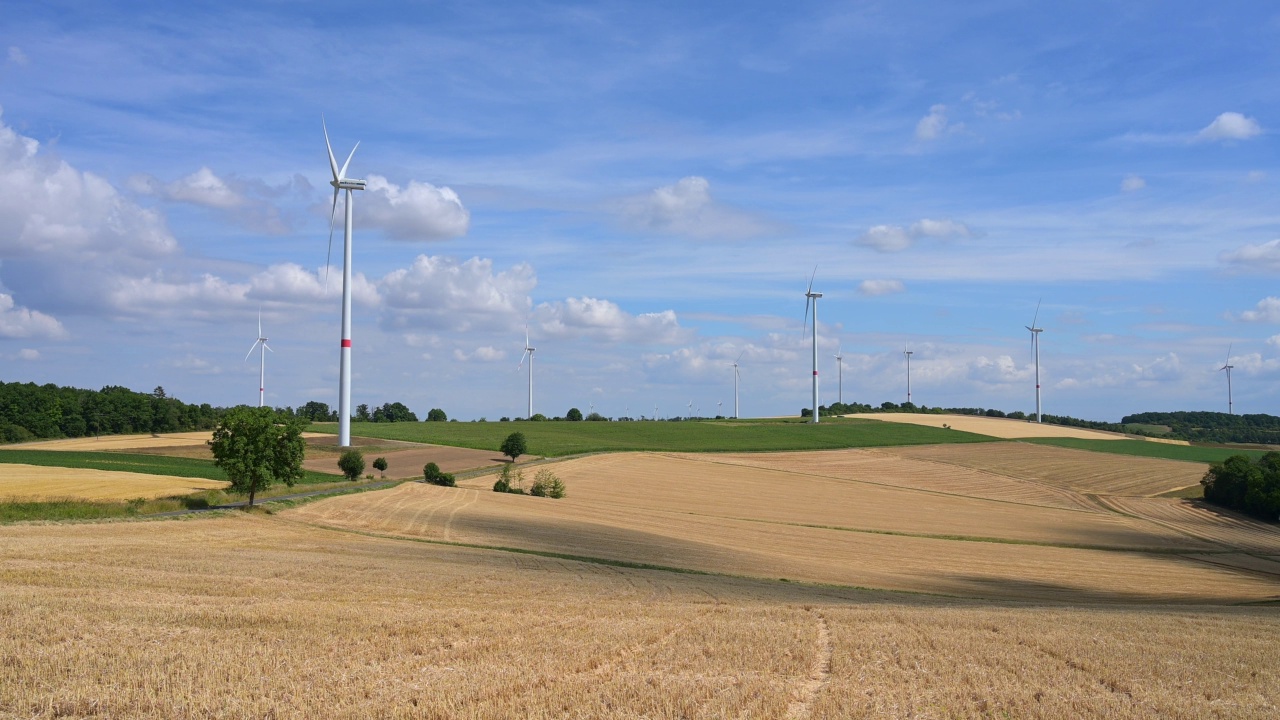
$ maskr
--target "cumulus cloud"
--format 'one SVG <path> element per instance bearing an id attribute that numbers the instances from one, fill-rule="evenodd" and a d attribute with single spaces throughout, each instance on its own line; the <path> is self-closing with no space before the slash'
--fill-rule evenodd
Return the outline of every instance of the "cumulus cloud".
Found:
<path id="1" fill-rule="evenodd" d="M 942 136 L 948 127 L 947 108 L 942 104 L 935 104 L 930 109 L 929 113 L 918 121 L 915 131 L 916 140 L 927 142 L 935 140 Z"/>
<path id="2" fill-rule="evenodd" d="M 29 348 L 21 348 L 17 355 L 17 359 L 28 361 L 36 361 L 42 358 L 38 350 Z"/>
<path id="3" fill-rule="evenodd" d="M 680 327 L 675 311 L 669 310 L 654 313 L 630 314 L 611 301 L 586 297 L 541 304 L 535 309 L 534 316 L 537 328 L 541 334 L 559 337 L 584 336 L 616 342 L 660 344 L 682 342 L 692 333 Z"/>
<path id="4" fill-rule="evenodd" d="M 1198 133 L 1197 137 L 1202 140 L 1210 141 L 1219 140 L 1245 140 L 1256 136 L 1262 133 L 1262 129 L 1256 120 L 1235 112 L 1224 112 Z"/>
<path id="5" fill-rule="evenodd" d="M 1235 250 L 1221 253 L 1218 259 L 1225 264 L 1236 266 L 1241 269 L 1261 270 L 1275 272 L 1280 270 L 1280 238 L 1260 244 L 1247 244 Z"/>
<path id="6" fill-rule="evenodd" d="M 270 266 L 250 278 L 244 296 L 252 300 L 267 300 L 297 303 L 315 301 L 339 296 L 341 292 L 342 271 L 340 267 L 330 268 L 327 274 L 323 268 L 313 272 L 293 263 L 282 263 Z M 368 306 L 375 306 L 382 302 L 377 286 L 362 273 L 356 272 L 352 274 L 352 297 L 354 302 Z"/>
<path id="7" fill-rule="evenodd" d="M 470 214 L 452 188 L 435 186 L 428 183 L 413 181 L 403 188 L 378 175 L 370 175 L 367 180 L 366 191 L 363 196 L 357 196 L 362 215 L 370 224 L 381 228 L 392 238 L 402 240 L 438 240 L 459 237 L 466 234 L 469 228 Z"/>
<path id="8" fill-rule="evenodd" d="M 857 288 L 857 292 L 862 295 L 869 296 L 878 296 L 897 293 L 905 291 L 905 287 L 901 281 L 888 279 L 872 279 L 861 282 Z"/>
<path id="9" fill-rule="evenodd" d="M 994 358 L 988 358 L 982 355 L 970 362 L 967 373 L 970 380 L 988 385 L 998 385 L 1026 381 L 1034 376 L 1034 370 L 1029 366 L 1019 368 L 1010 355 L 1001 355 Z"/>
<path id="10" fill-rule="evenodd" d="M 1125 192 L 1132 192 L 1146 188 L 1146 181 L 1142 177 L 1135 175 L 1129 175 L 1124 178 L 1121 183 L 1121 190 Z"/>
<path id="11" fill-rule="evenodd" d="M 411 319 L 436 327 L 464 330 L 479 324 L 491 327 L 509 327 L 528 314 L 531 304 L 529 297 L 537 282 L 533 267 L 523 263 L 495 274 L 492 260 L 473 257 L 463 262 L 451 257 L 419 255 L 409 267 L 392 271 L 378 282 L 378 288 L 387 306 L 397 314 L 398 322 L 406 325 Z"/>
<path id="12" fill-rule="evenodd" d="M 477 348 L 472 352 L 468 353 L 458 349 L 453 350 L 454 358 L 459 361 L 464 361 L 475 360 L 483 362 L 496 362 L 505 359 L 507 355 L 505 351 L 489 346 L 482 346 Z"/>
<path id="13" fill-rule="evenodd" d="M 54 317 L 16 305 L 10 294 L 0 294 L 0 338 L 45 338 L 58 339 L 67 337 L 67 332 L 60 322 Z"/>
<path id="14" fill-rule="evenodd" d="M 741 239 L 759 236 L 776 230 L 772 223 L 745 211 L 716 202 L 711 195 L 709 181 L 703 177 L 689 176 L 671 185 L 660 187 L 645 195 L 629 198 L 623 202 L 622 211 L 625 223 L 634 230 L 692 237 L 702 239 Z"/>
<path id="15" fill-rule="evenodd" d="M 1280 298 L 1269 296 L 1259 301 L 1254 309 L 1245 311 L 1239 314 L 1239 319 L 1246 322 L 1266 322 L 1273 323 L 1280 322 Z"/>
<path id="16" fill-rule="evenodd" d="M 858 245 L 869 247 L 879 252 L 899 252 L 912 246 L 916 240 L 923 238 L 948 239 L 959 237 L 970 237 L 973 232 L 963 223 L 947 219 L 942 220 L 922 219 L 906 227 L 891 225 L 879 225 L 871 227 L 868 231 L 854 241 Z"/>

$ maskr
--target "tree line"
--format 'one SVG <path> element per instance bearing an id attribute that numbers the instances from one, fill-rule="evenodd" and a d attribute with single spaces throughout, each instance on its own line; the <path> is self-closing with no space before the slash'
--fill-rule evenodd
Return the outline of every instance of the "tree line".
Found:
<path id="1" fill-rule="evenodd" d="M 1270 452 L 1255 460 L 1243 455 L 1234 455 L 1219 463 L 1214 463 L 1201 481 L 1204 491 L 1204 497 L 1208 501 L 1272 523 L 1280 521 L 1280 453 Z"/>
<path id="2" fill-rule="evenodd" d="M 1238 415 L 1218 412 L 1200 411 L 1180 411 L 1176 412 L 1150 412 L 1124 416 L 1121 423 L 1161 425 L 1171 428 L 1167 436 L 1191 441 L 1204 442 L 1252 444 L 1280 444 L 1280 417 L 1264 414 L 1250 414 Z"/>

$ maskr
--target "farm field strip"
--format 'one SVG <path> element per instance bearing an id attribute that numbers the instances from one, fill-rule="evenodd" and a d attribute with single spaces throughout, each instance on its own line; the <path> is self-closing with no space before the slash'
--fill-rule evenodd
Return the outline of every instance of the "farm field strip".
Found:
<path id="1" fill-rule="evenodd" d="M 925 460 L 1035 481 L 1081 493 L 1120 495 L 1151 496 L 1197 484 L 1207 468 L 1203 465 L 1178 461 L 1101 453 L 1029 443 L 999 443 L 983 446 L 981 451 L 975 452 L 975 448 L 956 445 L 938 445 L 906 448 L 878 449 L 873 452 L 909 459 Z"/>
<path id="2" fill-rule="evenodd" d="M 541 552 L 762 578 L 784 577 L 814 582 L 954 595 L 1060 600 L 1070 598 L 1112 601 L 1217 602 L 1257 601 L 1280 597 L 1280 583 L 1184 560 L 1175 555 L 979 543 L 883 535 L 685 515 L 575 500 L 572 496 L 559 501 L 481 492 L 475 502 L 445 518 L 403 532 L 414 502 L 404 497 L 354 519 L 363 505 L 360 496 L 333 498 L 284 512 L 283 517 L 320 526 L 443 541 L 448 540 L 495 548 L 520 548 Z M 376 494 L 420 497 L 419 502 L 436 505 L 444 494 L 460 495 L 458 490 L 414 483 Z"/>
<path id="3" fill-rule="evenodd" d="M 845 417 L 936 428 L 947 426 L 956 431 L 973 433 L 1003 439 L 1044 438 L 1073 438 L 1095 440 L 1128 440 L 1126 435 L 1096 430 L 1002 418 L 962 415 L 906 413 L 859 413 Z"/>
<path id="4" fill-rule="evenodd" d="M 731 718 L 800 716 L 820 720 L 866 716 L 1201 718 L 1272 718 L 1280 698 L 1280 671 L 1274 661 L 1280 618 L 1270 607 L 1079 606 L 1030 606 L 855 590 L 847 588 L 619 568 L 543 557 L 393 540 L 321 529 L 273 516 L 235 515 L 197 519 L 84 525 L 0 526 L 0 618 L 0 709 L 19 717 L 80 716 L 202 718 L 214 715 L 298 717 L 567 717 Z"/>
<path id="5" fill-rule="evenodd" d="M 130 500 L 138 498 L 151 499 L 227 487 L 227 481 L 106 470 L 37 466 L 0 462 L 0 501 L 44 501 L 71 498 L 89 500 Z"/>
<path id="6" fill-rule="evenodd" d="M 1196 501 L 1182 499 L 1109 497 L 1102 500 L 1122 512 L 1163 524 L 1191 536 L 1247 551 L 1268 554 L 1280 554 L 1280 528 Z"/>

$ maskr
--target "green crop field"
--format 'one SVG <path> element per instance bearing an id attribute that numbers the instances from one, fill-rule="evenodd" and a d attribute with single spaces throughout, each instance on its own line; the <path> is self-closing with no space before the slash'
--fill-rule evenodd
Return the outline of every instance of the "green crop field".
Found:
<path id="1" fill-rule="evenodd" d="M 525 435 L 530 455 L 552 457 L 591 452 L 635 451 L 715 452 L 793 451 L 924 444 L 987 442 L 994 438 L 955 430 L 855 419 L 829 418 L 816 425 L 798 421 L 707 421 L 579 422 L 557 421 L 533 422 L 457 422 L 353 423 L 353 436 L 409 441 L 496 451 L 506 436 L 517 430 Z M 310 431 L 336 433 L 336 424 L 312 424 Z"/>
<path id="2" fill-rule="evenodd" d="M 1205 463 L 1219 462 L 1233 455 L 1244 455 L 1254 458 L 1262 456 L 1266 451 L 1261 450 L 1179 445 L 1138 440 L 1094 440 L 1074 438 L 1028 438 L 1021 441 L 1054 446 L 1117 454 Z"/>
<path id="3" fill-rule="evenodd" d="M 11 450 L 0 450 L 0 463 L 19 464 L 53 467 L 78 468 L 221 480 L 227 479 L 223 471 L 210 460 L 143 454 L 108 452 L 28 450 L 15 449 Z M 309 484 L 334 482 L 336 474 L 326 474 L 305 470 L 305 475 L 298 482 L 302 484 Z"/>

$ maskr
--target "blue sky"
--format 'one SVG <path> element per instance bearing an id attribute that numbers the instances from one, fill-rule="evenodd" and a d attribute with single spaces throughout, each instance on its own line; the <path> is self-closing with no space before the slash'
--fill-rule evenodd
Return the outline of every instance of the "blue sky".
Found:
<path id="1" fill-rule="evenodd" d="M 836 348 L 844 350 L 843 399 L 876 403 L 905 400 L 904 346 L 912 348 L 912 398 L 919 404 L 1030 410 L 1035 407 L 1028 325 L 1040 305 L 1044 411 L 1107 420 L 1145 410 L 1226 409 L 1225 361 L 1230 347 L 1236 412 L 1280 412 L 1280 219 L 1276 199 L 1280 11 L 1258 2 L 571 3 L 65 3 L 7 2 L 0 40 L 0 354 L 3 380 L 165 390 L 187 402 L 257 403 L 257 362 L 245 362 L 260 312 L 274 352 L 266 358 L 269 404 L 337 403 L 341 227 L 328 280 L 324 271 L 331 191 L 320 123 L 323 114 L 340 160 L 360 140 L 349 174 L 370 180 L 355 202 L 354 403 L 404 402 L 421 415 L 436 406 L 461 419 L 524 415 L 526 377 L 517 371 L 527 323 L 536 347 L 535 411 L 559 416 L 572 406 L 622 416 L 732 412 L 734 360 L 741 356 L 743 416 L 794 414 L 809 401 L 809 341 L 802 338 L 805 286 L 816 265 L 823 403 L 837 399 Z"/>

